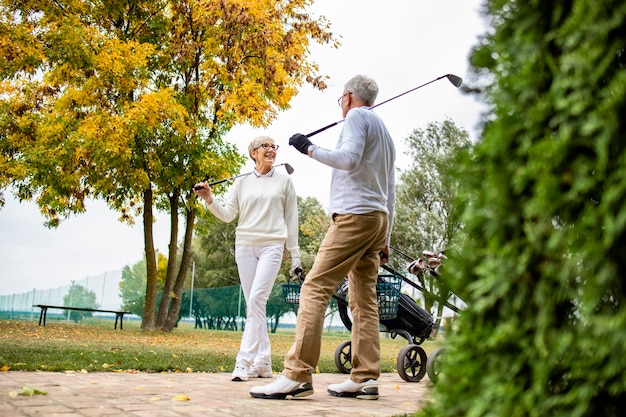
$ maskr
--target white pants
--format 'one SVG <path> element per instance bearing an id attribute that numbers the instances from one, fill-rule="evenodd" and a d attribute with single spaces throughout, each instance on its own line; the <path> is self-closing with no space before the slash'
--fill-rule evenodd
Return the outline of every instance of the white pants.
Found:
<path id="1" fill-rule="evenodd" d="M 235 245 L 235 257 L 238 268 L 241 283 L 246 303 L 247 316 L 240 347 L 236 361 L 250 365 L 256 362 L 271 363 L 271 349 L 267 326 L 266 309 L 267 301 L 271 292 L 282 261 L 284 245 L 260 246 L 251 246 Z"/>

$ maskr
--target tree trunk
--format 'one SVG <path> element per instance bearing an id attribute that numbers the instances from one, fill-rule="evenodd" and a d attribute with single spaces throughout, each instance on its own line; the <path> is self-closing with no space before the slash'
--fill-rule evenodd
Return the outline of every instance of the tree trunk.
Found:
<path id="1" fill-rule="evenodd" d="M 153 225 L 153 214 L 152 210 L 153 204 L 153 194 L 151 188 L 147 188 L 143 194 L 144 203 L 143 214 L 144 242 L 146 261 L 147 276 L 145 300 L 141 326 L 142 330 L 155 330 L 155 319 L 157 292 L 157 267 L 154 248 Z"/>
<path id="2" fill-rule="evenodd" d="M 188 270 L 191 263 L 192 255 L 192 241 L 196 210 L 192 209 L 186 208 L 186 226 L 182 257 L 175 285 L 173 290 L 174 296 L 171 301 L 171 303 L 165 324 L 162 328 L 165 331 L 171 331 L 176 325 L 178 321 L 180 309 L 182 301 L 182 293 Z"/>
<path id="3" fill-rule="evenodd" d="M 170 309 L 171 300 L 175 282 L 178 247 L 177 243 L 178 233 L 178 203 L 179 193 L 175 192 L 173 195 L 169 196 L 170 204 L 170 223 L 171 227 L 170 238 L 168 249 L 168 264 L 165 283 L 160 302 L 158 312 L 156 323 L 156 328 L 163 328 L 166 322 L 168 313 Z"/>

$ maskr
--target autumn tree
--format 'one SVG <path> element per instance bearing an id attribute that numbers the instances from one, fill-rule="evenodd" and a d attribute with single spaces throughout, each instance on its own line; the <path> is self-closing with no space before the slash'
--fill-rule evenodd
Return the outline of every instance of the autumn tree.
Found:
<path id="1" fill-rule="evenodd" d="M 182 291 L 191 259 L 191 241 L 198 205 L 190 188 L 200 177 L 221 178 L 238 172 L 245 158 L 221 138 L 234 124 L 247 122 L 255 126 L 265 126 L 286 107 L 304 82 L 321 89 L 326 87 L 316 65 L 308 60 L 308 46 L 311 41 L 327 44 L 336 43 L 324 18 L 313 19 L 306 11 L 309 1 L 222 0 L 95 2 L 78 0 L 67 3 L 40 1 L 21 3 L 1 1 L 2 14 L 1 49 L 3 59 L 0 110 L 1 187 L 10 185 L 20 199 L 34 199 L 52 228 L 71 213 L 84 212 L 87 197 L 102 199 L 119 212 L 121 220 L 131 223 L 138 217 L 142 219 L 147 272 L 146 297 L 141 328 L 171 330 L 177 321 Z M 170 214 L 169 260 L 162 299 L 157 312 L 157 269 L 152 228 L 156 209 Z M 179 219 L 183 219 L 183 239 L 179 243 Z"/>

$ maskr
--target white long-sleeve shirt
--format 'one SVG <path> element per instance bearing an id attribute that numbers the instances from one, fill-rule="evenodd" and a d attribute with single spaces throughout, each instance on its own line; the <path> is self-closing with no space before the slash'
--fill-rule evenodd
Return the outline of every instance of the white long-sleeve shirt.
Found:
<path id="1" fill-rule="evenodd" d="M 239 214 L 239 218 L 236 230 L 236 245 L 265 246 L 273 244 L 285 244 L 292 257 L 300 257 L 298 242 L 298 221 L 297 198 L 291 178 L 287 175 L 276 171 L 273 167 L 268 174 L 262 175 L 254 169 L 251 175 L 238 178 L 230 189 L 226 200 L 223 206 L 217 203 L 215 198 L 208 208 L 217 218 L 225 222 L 231 222 Z"/>
<path id="2" fill-rule="evenodd" d="M 365 107 L 352 108 L 347 114 L 338 142 L 334 150 L 328 150 L 314 145 L 310 155 L 320 162 L 333 168 L 332 173 L 330 193 L 330 212 L 340 214 L 362 214 L 374 211 L 382 211 L 389 215 L 388 244 L 390 239 L 395 207 L 395 145 L 383 122 L 377 114 Z"/>

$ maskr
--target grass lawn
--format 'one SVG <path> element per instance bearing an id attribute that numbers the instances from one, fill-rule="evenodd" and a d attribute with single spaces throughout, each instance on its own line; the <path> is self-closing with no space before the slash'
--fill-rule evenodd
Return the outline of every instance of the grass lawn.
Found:
<path id="1" fill-rule="evenodd" d="M 170 333 L 141 331 L 137 321 L 125 321 L 123 330 L 114 330 L 110 320 L 89 319 L 83 324 L 49 321 L 44 327 L 33 321 L 0 321 L 0 370 L 9 371 L 64 371 L 165 372 L 232 372 L 242 333 L 238 332 L 193 329 L 191 325 L 184 324 Z M 325 373 L 339 372 L 334 363 L 335 350 L 342 341 L 350 339 L 350 333 L 332 332 L 324 335 L 321 355 L 318 367 L 319 371 Z M 392 340 L 387 333 L 381 333 L 381 372 L 396 372 L 396 360 L 400 349 L 409 343 L 400 336 Z M 274 372 L 282 370 L 284 356 L 294 340 L 293 329 L 270 334 Z M 428 353 L 438 346 L 437 342 L 426 341 L 422 346 Z"/>

